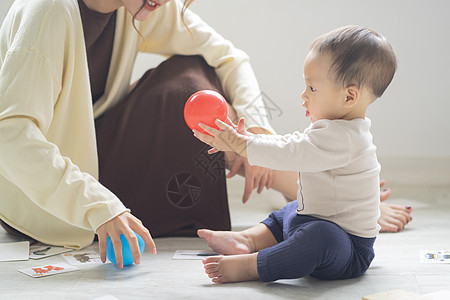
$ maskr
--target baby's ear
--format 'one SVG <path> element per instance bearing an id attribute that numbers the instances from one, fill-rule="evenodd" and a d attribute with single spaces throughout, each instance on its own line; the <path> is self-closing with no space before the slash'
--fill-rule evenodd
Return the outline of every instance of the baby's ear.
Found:
<path id="1" fill-rule="evenodd" d="M 350 107 L 354 105 L 358 102 L 360 93 L 359 88 L 355 86 L 350 86 L 345 89 L 345 98 L 346 96 L 345 102 L 345 106 Z"/>

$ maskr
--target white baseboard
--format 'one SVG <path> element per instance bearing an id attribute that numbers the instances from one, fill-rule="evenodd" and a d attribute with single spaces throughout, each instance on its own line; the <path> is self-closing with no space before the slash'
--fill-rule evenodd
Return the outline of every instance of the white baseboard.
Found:
<path id="1" fill-rule="evenodd" d="M 450 156 L 448 157 L 427 158 L 419 157 L 379 157 L 379 161 L 381 165 L 381 178 L 386 179 L 389 185 L 405 185 L 428 186 L 443 186 L 450 185 Z"/>

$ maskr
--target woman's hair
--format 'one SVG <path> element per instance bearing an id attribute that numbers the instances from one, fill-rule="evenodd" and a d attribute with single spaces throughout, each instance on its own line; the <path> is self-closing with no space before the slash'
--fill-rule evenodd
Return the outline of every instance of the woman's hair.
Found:
<path id="1" fill-rule="evenodd" d="M 392 80 L 397 67 L 396 56 L 391 46 L 383 36 L 376 32 L 370 29 L 358 26 L 346 26 L 334 30 L 316 39 L 311 46 L 311 50 L 320 54 L 327 54 L 331 55 L 332 64 L 329 71 L 331 79 L 344 87 L 348 87 L 353 85 L 358 87 L 365 86 L 371 89 L 373 93 L 377 98 L 381 96 Z"/>
<path id="2" fill-rule="evenodd" d="M 194 0 L 185 0 L 183 6 L 181 13 L 181 17 L 184 24 L 186 28 L 187 28 L 191 35 L 192 35 L 192 33 L 187 25 L 185 21 L 184 16 L 186 10 L 191 4 Z"/>
<path id="3" fill-rule="evenodd" d="M 189 6 L 190 6 L 193 1 L 194 0 L 185 0 L 183 6 L 182 10 L 180 15 L 184 24 L 190 33 L 192 34 L 190 30 L 185 21 L 184 16 L 185 12 Z M 136 24 L 135 26 L 136 15 L 145 7 L 147 0 L 143 0 L 143 3 L 139 10 L 133 15 L 133 26 L 137 32 L 138 32 L 141 37 L 142 38 L 143 38 L 142 36 L 137 29 Z"/>

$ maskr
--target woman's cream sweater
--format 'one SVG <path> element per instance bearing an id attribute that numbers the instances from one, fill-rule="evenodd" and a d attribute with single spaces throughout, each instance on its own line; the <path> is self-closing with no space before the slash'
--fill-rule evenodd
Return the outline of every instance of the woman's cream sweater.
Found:
<path id="1" fill-rule="evenodd" d="M 267 120 L 256 79 L 246 55 L 220 36 L 197 16 L 188 10 L 185 15 L 185 20 L 193 35 L 188 32 L 180 17 L 182 2 L 174 0 L 153 12 L 145 22 L 136 22 L 137 30 L 144 36 L 144 41 L 133 27 L 131 15 L 123 8 L 118 10 L 114 45 L 105 93 L 92 108 L 86 53 L 82 26 L 77 0 L 15 0 L 0 30 L 0 218 L 9 225 L 44 243 L 76 248 L 87 246 L 92 242 L 95 230 L 101 225 L 127 209 L 116 196 L 98 182 L 98 167 L 94 120 L 124 97 L 128 90 L 133 67 L 137 53 L 142 51 L 169 56 L 175 54 L 192 55 L 201 54 L 211 66 L 215 67 L 225 92 L 231 101 L 239 116 L 246 116 L 249 127 L 258 126 L 273 132 Z"/>

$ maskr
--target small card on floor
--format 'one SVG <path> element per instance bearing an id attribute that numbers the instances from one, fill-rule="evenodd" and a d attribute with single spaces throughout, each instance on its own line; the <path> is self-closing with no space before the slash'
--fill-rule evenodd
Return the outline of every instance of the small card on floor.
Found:
<path id="1" fill-rule="evenodd" d="M 29 251 L 30 243 L 27 241 L 21 241 L 23 242 L 4 243 L 0 243 L 0 261 L 11 261 L 28 260 L 29 258 Z"/>
<path id="2" fill-rule="evenodd" d="M 73 251 L 75 252 L 65 253 L 60 255 L 71 265 L 78 265 L 97 264 L 102 264 L 101 259 L 99 254 L 98 254 L 94 251 Z"/>
<path id="3" fill-rule="evenodd" d="M 431 263 L 446 264 L 450 263 L 450 251 L 448 250 L 421 250 L 420 253 L 420 262 L 423 263 Z"/>
<path id="4" fill-rule="evenodd" d="M 79 268 L 65 264 L 49 264 L 49 265 L 20 269 L 18 271 L 34 278 L 38 278 L 43 277 L 70 272 L 80 270 Z"/>
<path id="5" fill-rule="evenodd" d="M 52 246 L 40 243 L 36 243 L 38 244 L 32 245 L 30 246 L 29 257 L 32 259 L 40 259 L 72 251 L 74 249 L 63 248 L 65 247 Z"/>
<path id="6" fill-rule="evenodd" d="M 172 259 L 185 260 L 201 260 L 206 257 L 211 256 L 216 256 L 220 254 L 214 252 L 210 250 L 176 250 L 176 251 L 173 256 Z"/>

